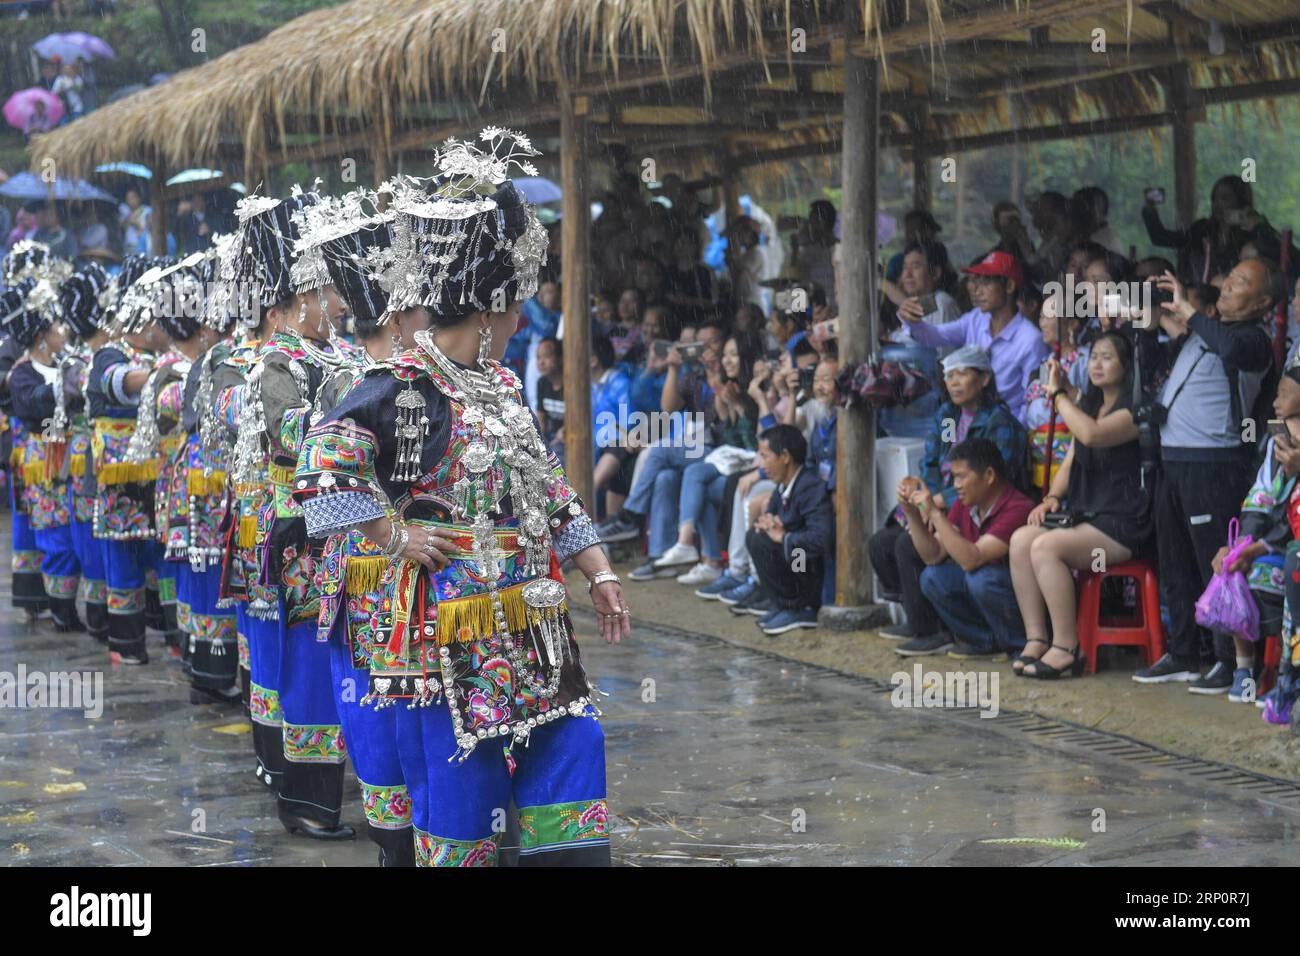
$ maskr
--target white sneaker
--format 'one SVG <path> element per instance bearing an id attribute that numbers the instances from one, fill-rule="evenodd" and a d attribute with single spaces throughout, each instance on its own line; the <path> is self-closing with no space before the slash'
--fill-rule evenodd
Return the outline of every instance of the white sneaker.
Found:
<path id="1" fill-rule="evenodd" d="M 695 546 L 676 543 L 655 562 L 655 567 L 661 568 L 682 565 L 694 565 L 700 561 L 700 554 Z"/>
<path id="2" fill-rule="evenodd" d="M 677 576 L 676 580 L 679 584 L 697 587 L 713 583 L 722 573 L 721 569 L 712 567 L 701 561 L 685 573 Z"/>

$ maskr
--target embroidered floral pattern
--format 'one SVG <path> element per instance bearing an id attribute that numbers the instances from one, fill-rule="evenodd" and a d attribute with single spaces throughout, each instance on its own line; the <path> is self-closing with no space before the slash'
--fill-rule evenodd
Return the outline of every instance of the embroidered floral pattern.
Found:
<path id="1" fill-rule="evenodd" d="M 38 550 L 17 550 L 12 552 L 11 559 L 11 571 L 16 574 L 27 573 L 40 574 L 43 562 L 43 553 Z"/>
<path id="2" fill-rule="evenodd" d="M 374 786 L 359 780 L 363 798 L 363 806 L 366 818 L 371 825 L 381 829 L 400 829 L 411 825 L 411 807 L 408 790 L 405 785 L 385 786 Z"/>
<path id="3" fill-rule="evenodd" d="M 520 809 L 521 854 L 561 849 L 570 844 L 597 841 L 607 841 L 609 836 L 609 815 L 605 798 L 595 800 L 524 808 Z"/>
<path id="4" fill-rule="evenodd" d="M 340 725 L 297 725 L 284 722 L 283 727 L 284 752 L 286 759 L 292 762 L 308 762 L 341 763 L 346 757 L 346 747 Z"/>
<path id="5" fill-rule="evenodd" d="M 250 700 L 249 707 L 251 719 L 255 722 L 271 726 L 279 726 L 283 720 L 283 712 L 278 692 L 269 688 L 263 687 L 255 682 L 250 682 Z"/>
<path id="6" fill-rule="evenodd" d="M 90 604 L 107 604 L 107 582 L 103 580 L 90 579 L 82 577 L 81 582 L 81 597 L 84 602 Z"/>
<path id="7" fill-rule="evenodd" d="M 64 599 L 75 600 L 79 586 L 79 578 L 75 576 L 60 576 L 45 574 L 43 576 L 47 596 L 54 599 Z"/>
<path id="8" fill-rule="evenodd" d="M 127 615 L 143 613 L 145 609 L 145 588 L 127 589 L 118 589 L 107 587 L 106 594 L 109 613 Z"/>
<path id="9" fill-rule="evenodd" d="M 417 866 L 462 867 L 495 866 L 497 862 L 498 848 L 496 836 L 476 841 L 457 841 L 440 839 L 417 828 L 413 828 Z"/>

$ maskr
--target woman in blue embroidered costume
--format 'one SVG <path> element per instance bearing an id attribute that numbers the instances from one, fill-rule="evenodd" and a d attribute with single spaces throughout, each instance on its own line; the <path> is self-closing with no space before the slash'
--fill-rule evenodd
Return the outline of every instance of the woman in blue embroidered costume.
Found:
<path id="1" fill-rule="evenodd" d="M 218 341 L 225 333 L 224 325 L 206 322 L 208 289 L 215 273 L 215 251 L 193 254 L 161 279 L 170 289 L 159 317 L 181 359 L 170 367 L 176 372 L 155 394 L 156 436 L 165 459 L 156 484 L 155 496 L 159 533 L 166 564 L 175 578 L 177 625 L 182 635 L 182 660 L 190 676 L 192 702 L 235 702 L 240 698 L 234 609 L 219 607 L 221 541 L 218 528 L 224 511 L 225 471 L 216 455 L 220 449 L 205 453 L 198 441 L 198 408 L 210 394 L 211 368 L 228 350 Z M 209 382 L 206 393 L 200 384 Z"/>
<path id="2" fill-rule="evenodd" d="M 79 267 L 59 288 L 63 318 L 69 341 L 60 367 L 67 387 L 57 395 L 53 426 L 56 432 L 66 432 L 67 440 L 69 510 L 74 550 L 81 569 L 81 594 L 85 608 L 85 624 L 91 636 L 102 644 L 107 644 L 109 636 L 106 574 L 102 549 L 92 532 L 96 486 L 91 447 L 91 430 L 86 409 L 86 391 L 93 352 L 107 341 L 107 334 L 101 327 L 114 286 L 102 267 L 92 262 Z"/>
<path id="3" fill-rule="evenodd" d="M 125 664 L 147 663 L 146 626 L 162 630 L 161 611 L 147 616 L 147 607 L 157 599 L 157 592 L 148 588 L 161 555 L 155 539 L 154 512 L 154 482 L 158 473 L 157 459 L 134 465 L 125 459 L 136 425 L 143 391 L 152 377 L 159 354 L 167 348 L 166 332 L 154 321 L 151 281 L 170 262 L 128 255 L 115 279 L 115 302 L 109 321 L 109 340 L 94 351 L 86 394 L 87 412 L 92 424 L 92 451 L 97 488 L 92 530 L 103 551 L 107 583 L 109 648 Z"/>
<path id="4" fill-rule="evenodd" d="M 278 788 L 278 814 L 288 831 L 320 839 L 353 838 L 353 829 L 340 823 L 346 750 L 334 702 L 328 646 L 314 640 L 320 599 L 312 580 L 313 566 L 300 507 L 290 496 L 297 456 L 317 391 L 330 374 L 355 362 L 354 351 L 335 340 L 335 323 L 341 319 L 342 304 L 329 282 L 291 272 L 304 210 L 320 202 L 320 195 L 296 189 L 288 201 L 253 196 L 240 201 L 238 239 L 230 248 L 233 260 L 228 270 L 236 286 L 244 280 L 260 289 L 260 301 L 277 329 L 262 345 L 251 376 L 248 402 L 263 430 L 258 440 L 267 461 L 268 493 L 258 517 L 258 572 L 261 583 L 278 591 L 278 648 L 258 648 L 276 656 L 284 764 Z"/>
<path id="5" fill-rule="evenodd" d="M 380 583 L 387 561 L 376 544 L 356 529 L 327 537 L 316 556 L 325 613 L 341 610 L 321 627 L 320 636 L 329 639 L 336 704 L 348 747 L 348 754 L 358 777 L 369 838 L 378 845 L 380 866 L 409 866 L 415 863 L 409 795 L 405 785 L 396 740 L 396 716 L 393 710 L 369 707 L 355 688 L 366 688 L 373 636 L 372 617 L 384 595 Z M 395 350 L 414 347 L 414 333 L 429 327 L 428 313 L 420 307 L 386 317 L 387 298 L 378 281 L 363 266 L 364 260 L 391 246 L 391 215 L 375 214 L 377 196 L 360 189 L 332 203 L 322 203 L 307 211 L 303 254 L 294 269 L 327 276 L 347 306 L 363 349 L 360 365 L 338 372 L 319 389 L 311 422 L 319 422 L 366 374 Z"/>
<path id="6" fill-rule="evenodd" d="M 4 373 L 0 386 L 0 397 L 10 428 L 10 450 L 9 489 L 12 520 L 11 533 L 12 604 L 26 612 L 30 623 L 49 608 L 42 575 L 43 554 L 37 547 L 30 520 L 23 481 L 26 429 L 13 413 L 9 384 L 13 368 L 24 352 L 24 347 L 11 336 L 7 336 L 0 350 L 0 372 Z M 29 240 L 23 240 L 14 244 L 4 262 L 3 284 L 7 291 L 0 303 L 0 321 L 25 308 L 25 294 L 15 288 L 25 280 L 57 279 L 66 265 L 51 254 L 47 245 Z"/>
<path id="7" fill-rule="evenodd" d="M 66 432 L 55 427 L 56 406 L 66 387 L 60 368 L 65 339 L 59 319 L 60 306 L 57 292 L 49 280 L 26 279 L 15 290 L 24 294 L 23 307 L 10 314 L 4 330 L 26 348 L 25 359 L 12 369 L 9 384 L 14 414 L 23 426 L 23 475 L 24 497 L 36 545 L 42 554 L 42 577 L 57 631 L 67 632 L 85 630 L 75 608 L 81 570 L 74 550 L 69 505 Z"/>
<path id="8" fill-rule="evenodd" d="M 309 431 L 294 486 L 313 537 L 358 530 L 387 557 L 369 623 L 369 703 L 394 711 L 397 749 L 410 797 L 416 862 L 425 865 L 470 865 L 496 862 L 496 815 L 513 800 L 520 812 L 521 863 L 608 864 L 609 856 L 603 741 L 570 622 L 559 562 L 571 558 L 590 580 L 602 636 L 612 643 L 630 634 L 629 609 L 584 511 L 521 398 L 519 380 L 499 362 L 517 322 L 519 302 L 534 294 L 547 240 L 535 213 L 506 179 L 508 166 L 535 151 L 520 135 L 489 128 L 480 137 L 491 149 L 451 141 L 436 156 L 441 176 L 418 189 L 410 181 L 393 184 L 391 242 L 366 256 L 365 263 L 388 295 L 390 315 L 418 307 L 428 312 L 434 328 L 414 334 L 416 345 L 373 370 Z M 333 628 L 346 588 L 327 558 L 320 573 L 322 634 Z"/>

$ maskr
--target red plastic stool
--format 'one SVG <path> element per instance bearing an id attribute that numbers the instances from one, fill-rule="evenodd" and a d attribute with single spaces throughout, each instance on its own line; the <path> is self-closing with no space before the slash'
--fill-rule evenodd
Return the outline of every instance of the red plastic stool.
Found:
<path id="1" fill-rule="evenodd" d="M 1261 671 L 1258 692 L 1261 696 L 1269 692 L 1275 685 L 1282 653 L 1280 636 L 1270 635 L 1263 639 L 1263 667 Z"/>
<path id="2" fill-rule="evenodd" d="M 1080 575 L 1080 597 L 1077 624 L 1080 648 L 1086 659 L 1085 674 L 1096 673 L 1096 651 L 1101 645 L 1141 647 L 1146 665 L 1156 662 L 1165 652 L 1165 640 L 1161 621 L 1158 583 L 1154 569 L 1144 562 L 1133 560 L 1115 565 L 1100 573 L 1085 573 Z M 1102 623 L 1100 616 L 1102 582 L 1109 578 L 1132 578 L 1137 584 L 1137 613 L 1132 619 Z"/>

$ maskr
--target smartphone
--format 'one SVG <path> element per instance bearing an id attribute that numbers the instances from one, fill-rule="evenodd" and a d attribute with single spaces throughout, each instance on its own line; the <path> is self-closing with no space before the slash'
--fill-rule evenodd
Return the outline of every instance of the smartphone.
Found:
<path id="1" fill-rule="evenodd" d="M 702 355 L 705 348 L 705 343 L 698 342 L 696 343 L 687 343 L 677 345 L 678 350 L 685 361 L 697 361 Z"/>
<path id="2" fill-rule="evenodd" d="M 787 313 L 791 311 L 792 295 L 792 290 L 787 289 L 775 292 L 774 297 L 774 306 L 778 311 Z"/>
<path id="3" fill-rule="evenodd" d="M 800 390 L 807 394 L 811 394 L 813 386 L 816 370 L 816 366 L 810 366 L 798 369 L 799 385 Z"/>
<path id="4" fill-rule="evenodd" d="M 931 293 L 919 296 L 919 301 L 923 315 L 930 315 L 938 310 L 936 294 Z"/>
<path id="5" fill-rule="evenodd" d="M 1267 422 L 1267 432 L 1270 437 L 1274 438 L 1276 442 L 1290 446 L 1294 444 L 1288 427 L 1284 421 L 1274 419 Z"/>
<path id="6" fill-rule="evenodd" d="M 666 358 L 675 344 L 674 342 L 667 340 L 657 340 L 653 341 L 652 346 L 654 355 L 659 358 Z"/>
<path id="7" fill-rule="evenodd" d="M 1165 203 L 1165 190 L 1160 187 L 1152 187 L 1147 189 L 1144 194 L 1147 202 L 1158 205 Z"/>

